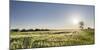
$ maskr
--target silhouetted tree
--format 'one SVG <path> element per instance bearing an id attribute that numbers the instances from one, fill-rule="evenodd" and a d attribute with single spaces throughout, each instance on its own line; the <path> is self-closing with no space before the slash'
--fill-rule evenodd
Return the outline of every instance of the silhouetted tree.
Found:
<path id="1" fill-rule="evenodd" d="M 27 30 L 26 29 L 22 29 L 22 30 L 19 31 L 21 32 L 26 32 Z"/>
<path id="2" fill-rule="evenodd" d="M 26 31 L 35 31 L 33 29 L 29 29 Z"/>
<path id="3" fill-rule="evenodd" d="M 84 22 L 82 21 L 78 24 L 81 26 L 79 26 L 82 31 L 84 28 Z"/>
<path id="4" fill-rule="evenodd" d="M 88 27 L 87 29 L 89 30 L 93 28 Z"/>
<path id="5" fill-rule="evenodd" d="M 35 31 L 40 31 L 40 29 L 35 29 Z"/>
<path id="6" fill-rule="evenodd" d="M 45 31 L 49 31 L 49 29 L 44 29 Z"/>
<path id="7" fill-rule="evenodd" d="M 33 31 L 49 31 L 49 29 L 36 29 Z"/>
<path id="8" fill-rule="evenodd" d="M 20 30 L 18 29 L 12 29 L 9 31 L 17 32 Z"/>

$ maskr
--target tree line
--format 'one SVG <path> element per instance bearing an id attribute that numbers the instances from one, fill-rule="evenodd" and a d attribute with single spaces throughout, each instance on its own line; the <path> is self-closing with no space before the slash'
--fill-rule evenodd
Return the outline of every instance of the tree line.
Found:
<path id="1" fill-rule="evenodd" d="M 37 31 L 51 31 L 48 29 L 20 29 L 22 30 L 18 29 L 12 29 L 9 31 L 16 32 L 26 32 Z"/>

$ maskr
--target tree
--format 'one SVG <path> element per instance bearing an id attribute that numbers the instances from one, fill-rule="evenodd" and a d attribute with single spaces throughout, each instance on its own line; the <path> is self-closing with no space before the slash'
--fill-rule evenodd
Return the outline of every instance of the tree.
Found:
<path id="1" fill-rule="evenodd" d="M 29 29 L 26 31 L 35 31 L 33 29 Z"/>
<path id="2" fill-rule="evenodd" d="M 40 29 L 35 29 L 35 31 L 40 31 Z"/>
<path id="3" fill-rule="evenodd" d="M 89 27 L 87 29 L 89 30 L 93 28 Z"/>
<path id="4" fill-rule="evenodd" d="M 18 30 L 20 29 L 11 29 L 11 31 L 16 32 L 20 31 Z"/>
<path id="5" fill-rule="evenodd" d="M 21 32 L 26 32 L 26 29 L 22 29 L 22 30 L 19 31 Z"/>
<path id="6" fill-rule="evenodd" d="M 84 22 L 82 21 L 80 22 L 79 23 L 80 26 L 79 26 L 82 31 L 84 28 Z"/>

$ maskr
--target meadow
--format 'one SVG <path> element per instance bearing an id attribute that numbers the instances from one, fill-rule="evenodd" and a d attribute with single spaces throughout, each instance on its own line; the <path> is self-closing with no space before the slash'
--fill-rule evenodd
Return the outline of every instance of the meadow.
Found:
<path id="1" fill-rule="evenodd" d="M 10 34 L 10 50 L 22 49 L 29 48 L 39 48 L 48 47 L 52 47 L 67 46 L 82 45 L 87 45 L 94 44 L 94 29 L 90 29 L 78 30 L 72 30 L 68 29 L 70 30 L 57 30 L 43 31 L 37 31 L 23 32 L 10 32 L 11 36 Z"/>

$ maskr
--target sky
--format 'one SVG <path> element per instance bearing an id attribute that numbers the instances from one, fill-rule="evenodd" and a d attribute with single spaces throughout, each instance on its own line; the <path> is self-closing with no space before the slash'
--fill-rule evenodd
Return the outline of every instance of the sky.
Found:
<path id="1" fill-rule="evenodd" d="M 10 3 L 10 25 L 11 29 L 16 29 L 14 28 L 23 29 L 28 29 L 32 28 L 33 29 L 37 28 L 48 29 L 75 29 L 79 28 L 79 24 L 75 24 L 72 22 L 75 22 L 74 19 L 78 20 L 77 21 L 77 22 L 82 21 L 84 22 L 84 26 L 85 28 L 88 27 L 94 28 L 95 11 L 95 7 L 91 5 L 79 5 L 67 4 L 51 3 L 35 2 L 19 1 L 11 0 Z"/>

